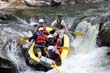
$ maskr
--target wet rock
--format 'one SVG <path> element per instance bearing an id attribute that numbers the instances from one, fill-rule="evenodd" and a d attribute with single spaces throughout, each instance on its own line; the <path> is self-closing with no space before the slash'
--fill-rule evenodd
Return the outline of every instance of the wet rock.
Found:
<path id="1" fill-rule="evenodd" d="M 5 20 L 6 18 L 6 17 L 4 13 L 5 12 L 0 12 L 0 20 Z"/>
<path id="2" fill-rule="evenodd" d="M 0 57 L 0 73 L 18 73 L 18 71 L 14 64 L 7 60 Z"/>
<path id="3" fill-rule="evenodd" d="M 10 21 L 8 20 L 13 21 L 18 21 L 18 18 L 16 16 L 9 14 L 5 14 L 4 12 L 0 12 L 0 20 L 5 21 L 5 20 L 8 21 L 6 20 Z"/>
<path id="4" fill-rule="evenodd" d="M 61 4 L 61 0 L 51 0 L 51 5 L 52 7 L 56 6 L 60 6 Z"/>
<path id="5" fill-rule="evenodd" d="M 110 44 L 110 22 L 105 22 L 102 26 L 101 24 L 100 30 L 97 36 L 97 41 L 96 42 L 99 47 L 106 46 L 108 46 L 109 48 Z"/>
<path id="6" fill-rule="evenodd" d="M 1 24 L 5 24 L 9 22 L 14 22 L 18 23 L 19 22 L 19 18 L 16 16 L 11 14 L 7 14 L 3 12 L 0 12 L 0 22 Z"/>
<path id="7" fill-rule="evenodd" d="M 50 5 L 50 3 L 46 1 L 44 1 L 38 0 L 40 1 L 34 0 L 26 0 L 24 1 L 26 5 L 33 7 L 45 7 Z"/>
<path id="8" fill-rule="evenodd" d="M 10 20 L 14 21 L 18 21 L 18 17 L 14 16 L 16 15 L 9 14 L 5 14 L 6 20 L 8 20 L 12 21 Z"/>

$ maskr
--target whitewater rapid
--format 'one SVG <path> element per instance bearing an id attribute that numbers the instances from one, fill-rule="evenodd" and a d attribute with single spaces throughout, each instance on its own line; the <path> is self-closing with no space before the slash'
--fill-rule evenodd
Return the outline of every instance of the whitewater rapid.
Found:
<path id="1" fill-rule="evenodd" d="M 79 26 L 83 25 L 83 27 L 85 28 L 81 29 L 81 28 L 77 26 L 77 29 L 74 31 L 79 31 L 79 30 L 84 32 L 86 34 L 82 37 L 78 36 L 76 36 L 76 38 L 72 40 L 71 45 L 73 48 L 70 50 L 72 51 L 69 56 L 63 63 L 61 67 L 61 69 L 62 73 L 109 73 L 109 71 L 106 71 L 106 68 L 109 68 L 109 65 L 108 67 L 105 65 L 109 64 L 109 59 L 107 57 L 106 52 L 107 54 L 107 49 L 106 47 L 98 48 L 94 42 L 96 42 L 96 36 L 98 32 L 98 25 L 92 25 L 86 21 L 83 21 L 78 24 Z M 11 60 L 17 67 L 17 68 L 20 72 L 21 73 L 45 73 L 43 72 L 36 71 L 32 69 L 27 65 L 26 64 L 20 50 L 21 48 L 18 47 L 16 41 L 13 39 L 14 40 L 9 40 L 9 41 L 4 47 L 4 48 L 9 60 Z M 20 37 L 26 35 L 30 35 L 26 32 L 18 32 L 12 29 L 8 28 L 4 28 L 2 31 L 2 36 L 6 36 L 6 35 L 11 33 L 11 34 L 10 38 L 5 39 L 7 37 L 4 37 L 4 41 L 5 43 L 8 39 L 12 38 L 15 38 Z M 58 73 L 58 69 L 53 69 L 47 72 L 48 73 Z M 87 29 L 88 29 L 88 31 L 83 31 Z M 19 35 L 20 36 L 15 36 L 15 35 Z M 88 24 L 88 27 L 85 27 L 87 26 Z M 82 24 L 85 24 L 85 26 L 84 25 Z M 11 32 L 14 31 L 13 33 Z M 4 33 L 6 34 L 3 34 Z M 106 66 L 103 66 L 104 65 Z"/>
<path id="2" fill-rule="evenodd" d="M 109 47 L 100 47 L 102 48 L 97 47 L 96 43 L 96 39 L 98 31 L 98 26 L 99 28 L 98 21 L 99 21 L 98 18 L 99 18 L 104 14 L 105 16 L 109 14 L 110 15 L 107 11 L 107 13 L 96 13 L 92 14 L 89 9 L 88 11 L 80 15 L 79 16 L 77 15 L 73 17 L 69 17 L 65 18 L 65 21 L 69 23 L 68 28 L 75 32 L 77 31 L 84 32 L 84 36 L 80 37 L 81 36 L 76 36 L 74 39 L 71 35 L 70 38 L 72 38 L 70 43 L 71 45 L 71 52 L 70 52 L 68 57 L 63 63 L 61 67 L 61 69 L 62 73 L 110 73 L 110 56 L 106 54 L 109 52 L 110 52 Z M 0 53 L 1 51 L 0 56 L 1 56 L 9 60 L 14 63 L 20 73 L 43 73 L 45 72 L 37 71 L 34 70 L 26 64 L 22 55 L 21 50 L 21 49 L 16 42 L 16 38 L 20 38 L 24 36 L 29 36 L 29 32 L 27 32 L 31 26 L 27 25 L 26 26 L 26 22 L 25 24 L 19 24 L 13 25 L 10 27 L 9 28 L 10 24 L 5 24 L 7 25 L 1 24 L 0 25 Z M 53 69 L 47 72 L 45 73 L 58 73 L 58 69 Z M 88 12 L 88 15 L 84 16 L 86 13 Z M 84 17 L 83 20 L 80 16 Z M 74 29 L 71 29 L 71 27 L 74 27 Z M 81 20 L 77 22 L 76 22 L 77 20 Z M 73 25 L 76 24 L 78 25 Z"/>

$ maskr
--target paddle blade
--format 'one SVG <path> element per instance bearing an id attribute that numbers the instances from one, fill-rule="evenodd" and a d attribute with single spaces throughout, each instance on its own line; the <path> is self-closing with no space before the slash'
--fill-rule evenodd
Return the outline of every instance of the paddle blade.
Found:
<path id="1" fill-rule="evenodd" d="M 78 36 L 84 36 L 84 33 L 82 32 L 74 32 L 72 33 Z"/>
<path id="2" fill-rule="evenodd" d="M 61 67 L 60 67 L 55 64 L 53 66 L 57 71 L 57 73 L 62 73 L 62 71 Z"/>
<path id="3" fill-rule="evenodd" d="M 23 40 L 27 40 L 31 37 L 26 36 L 25 37 L 24 35 Z"/>
<path id="4" fill-rule="evenodd" d="M 19 44 L 23 44 L 21 45 L 28 43 L 24 40 L 17 39 L 16 42 Z"/>

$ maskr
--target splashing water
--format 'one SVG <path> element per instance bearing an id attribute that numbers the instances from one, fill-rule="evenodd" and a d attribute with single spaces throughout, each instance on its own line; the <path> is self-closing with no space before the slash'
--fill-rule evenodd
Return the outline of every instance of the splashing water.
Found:
<path id="1" fill-rule="evenodd" d="M 84 34 L 84 36 L 82 37 L 76 37 L 76 38 L 73 42 L 74 45 L 75 43 L 74 48 L 75 46 L 75 51 L 76 49 L 78 53 L 81 52 L 85 52 L 86 54 L 88 50 L 89 53 L 89 51 L 93 50 L 93 48 L 97 45 L 93 42 L 96 42 L 96 38 L 98 31 L 98 26 L 96 25 L 91 25 L 91 23 L 89 23 L 86 21 L 81 21 L 83 22 L 79 23 L 76 29 L 76 33 L 78 31 L 79 32 L 83 32 Z M 82 29 L 82 27 L 83 27 L 83 28 Z M 90 49 L 91 47 L 91 50 Z M 84 50 L 83 51 L 83 49 L 84 49 Z"/>
<path id="2" fill-rule="evenodd" d="M 98 25 L 92 25 L 92 23 L 88 21 L 84 20 L 82 20 L 77 26 L 75 30 L 75 31 L 84 32 L 84 36 L 82 37 L 76 36 L 76 38 L 72 39 L 71 46 L 73 47 L 71 51 L 71 55 L 70 53 L 69 56 L 64 62 L 61 67 L 62 71 L 62 73 L 109 73 L 110 71 L 110 62 L 109 58 L 110 58 L 107 54 L 109 48 L 105 47 L 99 48 L 98 49 L 95 43 L 96 42 L 96 38 L 98 31 Z M 0 42 L 4 44 L 1 44 L 5 46 L 1 47 L 0 47 L 2 50 L 2 54 L 5 54 L 4 57 L 13 62 L 16 66 L 20 73 L 43 73 L 45 72 L 36 71 L 34 70 L 26 64 L 23 56 L 22 55 L 21 49 L 18 45 L 15 40 L 17 40 L 14 38 L 21 38 L 21 37 L 29 34 L 27 32 L 23 32 L 17 31 L 11 28 L 2 28 L 4 29 L 0 29 L 1 30 L 0 37 L 1 35 L 0 40 L 3 42 Z M 68 27 L 70 28 L 73 24 L 71 23 L 75 22 L 75 20 L 70 17 L 71 18 L 64 19 L 69 22 L 69 21 L 72 22 L 68 24 L 70 24 Z M 53 69 L 47 72 L 48 73 L 57 73 L 58 71 L 57 69 Z M 22 27 L 28 26 L 26 25 L 18 25 Z M 96 20 L 92 18 L 91 18 L 91 20 Z M 7 35 L 10 35 L 8 38 Z M 71 36 L 70 38 L 72 38 Z M 89 18 L 90 20 L 90 17 Z M 8 40 L 9 39 L 11 40 Z"/>
<path id="3" fill-rule="evenodd" d="M 62 69 L 62 73 L 105 73 L 109 73 L 110 71 L 108 72 L 106 70 L 105 65 L 103 68 L 103 64 L 107 64 L 106 63 L 108 64 L 110 62 L 108 58 L 106 56 L 107 51 L 106 49 L 108 48 L 97 48 L 96 43 L 93 42 L 96 42 L 96 36 L 98 32 L 98 25 L 91 25 L 91 23 L 87 23 L 87 21 L 83 21 L 77 25 L 80 25 L 78 26 L 77 26 L 76 31 L 80 31 L 80 32 L 82 31 L 86 34 L 82 37 L 79 37 L 77 36 L 72 43 L 74 47 L 76 54 L 74 54 L 74 51 L 72 55 L 71 53 L 71 57 L 70 55 L 68 59 L 66 59 L 66 60 L 61 67 Z M 55 69 L 53 70 L 52 70 L 46 73 L 55 73 L 59 72 Z M 86 30 L 88 31 L 85 31 Z"/>

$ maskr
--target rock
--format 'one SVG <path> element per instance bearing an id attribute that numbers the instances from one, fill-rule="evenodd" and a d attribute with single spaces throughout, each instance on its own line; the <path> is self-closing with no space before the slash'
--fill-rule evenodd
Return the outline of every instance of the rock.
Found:
<path id="1" fill-rule="evenodd" d="M 52 7 L 61 5 L 61 0 L 51 0 L 51 5 Z"/>
<path id="2" fill-rule="evenodd" d="M 36 7 L 41 7 L 52 6 L 50 7 L 64 5 L 71 4 L 72 5 L 78 3 L 91 3 L 105 1 L 109 1 L 107 0 L 3 0 L 1 1 L 0 2 L 0 9 L 9 8 L 14 8 L 15 7 L 15 9 L 17 4 L 19 8 L 20 5 L 21 7 L 19 9 L 21 8 L 22 9 L 21 3 L 22 4 L 25 6 Z M 10 5 L 10 6 L 9 7 L 9 5 Z M 14 5 L 15 5 L 16 6 L 14 6 Z"/>
<path id="3" fill-rule="evenodd" d="M 6 18 L 5 13 L 4 12 L 0 12 L 0 20 L 5 20 Z"/>
<path id="4" fill-rule="evenodd" d="M 2 1 L 9 2 L 9 0 L 0 0 Z"/>
<path id="5" fill-rule="evenodd" d="M 20 19 L 16 16 L 11 14 L 7 14 L 3 12 L 0 12 L 0 24 L 6 24 L 10 22 L 14 22 L 19 23 L 20 21 Z"/>
<path id="6" fill-rule="evenodd" d="M 25 1 L 26 5 L 33 7 L 45 7 L 50 5 L 50 3 L 45 1 L 41 1 L 31 0 L 25 0 L 24 3 Z"/>
<path id="7" fill-rule="evenodd" d="M 3 13 L 5 12 L 0 12 L 0 20 L 3 21 L 18 21 L 18 18 L 16 16 L 9 14 Z"/>
<path id="8" fill-rule="evenodd" d="M 18 71 L 14 64 L 11 62 L 7 60 L 0 57 L 0 73 L 18 73 Z"/>
<path id="9" fill-rule="evenodd" d="M 9 3 L 8 2 L 0 1 L 0 9 L 3 9 L 8 7 L 9 5 Z"/>
<path id="10" fill-rule="evenodd" d="M 101 27 L 99 33 L 98 33 L 96 42 L 99 47 L 106 46 L 110 47 L 110 22 L 105 22 Z"/>

